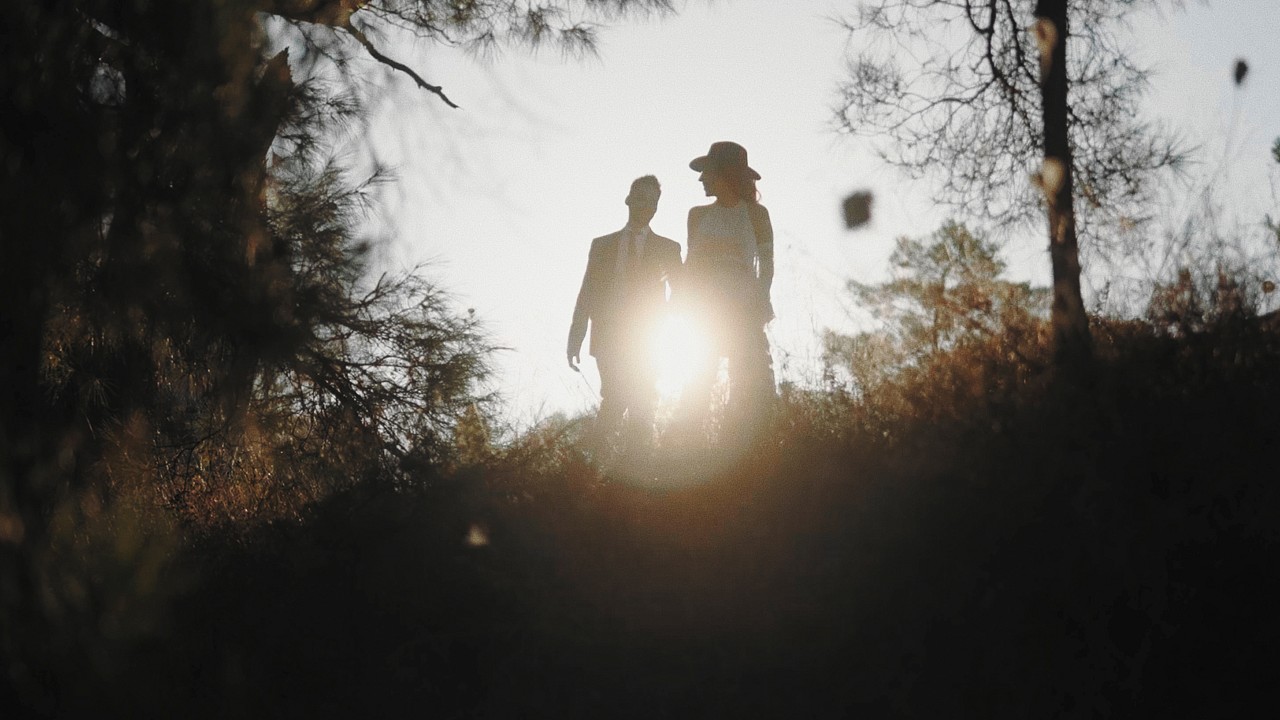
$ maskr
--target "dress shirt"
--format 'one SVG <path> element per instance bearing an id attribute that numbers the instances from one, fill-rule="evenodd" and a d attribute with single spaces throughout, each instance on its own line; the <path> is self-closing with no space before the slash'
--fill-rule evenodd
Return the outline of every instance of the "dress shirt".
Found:
<path id="1" fill-rule="evenodd" d="M 628 265 L 632 257 L 637 258 L 642 257 L 645 241 L 649 232 L 648 227 L 637 229 L 624 228 L 620 243 L 615 271 L 618 277 L 624 277 L 628 271 Z"/>

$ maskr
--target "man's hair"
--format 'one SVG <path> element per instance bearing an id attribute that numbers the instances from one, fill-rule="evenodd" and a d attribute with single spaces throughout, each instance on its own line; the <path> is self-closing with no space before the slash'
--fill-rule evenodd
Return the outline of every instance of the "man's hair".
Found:
<path id="1" fill-rule="evenodd" d="M 661 193 L 661 186 L 655 175 L 647 175 L 636 178 L 631 184 L 627 198 L 628 204 L 635 194 L 638 188 L 646 186 L 650 187 L 659 194 Z"/>

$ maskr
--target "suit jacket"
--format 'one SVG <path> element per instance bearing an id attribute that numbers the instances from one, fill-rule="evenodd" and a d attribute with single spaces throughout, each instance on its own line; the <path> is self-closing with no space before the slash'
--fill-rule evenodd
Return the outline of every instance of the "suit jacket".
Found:
<path id="1" fill-rule="evenodd" d="M 680 246 L 677 242 L 650 232 L 639 258 L 629 257 L 625 274 L 620 277 L 616 269 L 621 242 L 626 236 L 623 230 L 593 240 L 585 273 L 575 306 L 567 345 L 568 355 L 578 355 L 589 325 L 591 330 L 589 351 L 592 356 L 629 354 L 642 352 L 654 320 L 660 315 L 665 304 L 667 285 L 674 282 L 682 267 Z"/>

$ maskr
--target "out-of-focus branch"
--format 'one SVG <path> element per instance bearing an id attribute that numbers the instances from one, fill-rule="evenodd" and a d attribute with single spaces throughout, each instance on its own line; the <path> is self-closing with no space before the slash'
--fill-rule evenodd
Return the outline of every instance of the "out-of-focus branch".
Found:
<path id="1" fill-rule="evenodd" d="M 264 11 L 292 21 L 309 23 L 344 30 L 360 43 L 375 60 L 411 77 L 419 87 L 434 93 L 449 106 L 455 108 L 459 107 L 443 91 L 442 87 L 428 82 L 410 67 L 387 56 L 378 49 L 361 30 L 351 23 L 352 16 L 368 4 L 367 0 L 267 0 Z"/>
<path id="2" fill-rule="evenodd" d="M 362 45 L 374 59 L 386 65 L 402 72 L 412 77 L 418 86 L 435 94 L 445 103 L 449 106 L 455 108 L 459 108 L 443 91 L 441 86 L 431 84 L 426 81 L 412 69 L 401 63 L 388 57 L 379 51 L 365 35 L 357 28 L 349 24 L 344 29 Z"/>
<path id="3" fill-rule="evenodd" d="M 348 27 L 351 15 L 368 5 L 367 0 L 264 0 L 262 11 L 285 19 L 335 27 Z"/>

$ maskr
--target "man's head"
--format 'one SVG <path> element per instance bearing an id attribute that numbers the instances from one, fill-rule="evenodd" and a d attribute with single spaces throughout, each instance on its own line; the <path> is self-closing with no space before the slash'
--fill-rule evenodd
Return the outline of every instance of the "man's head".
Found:
<path id="1" fill-rule="evenodd" d="M 631 185 L 630 191 L 625 201 L 629 208 L 629 224 L 635 226 L 642 226 L 647 225 L 654 215 L 661 195 L 661 187 L 656 177 L 652 175 L 645 175 L 634 180 Z"/>

